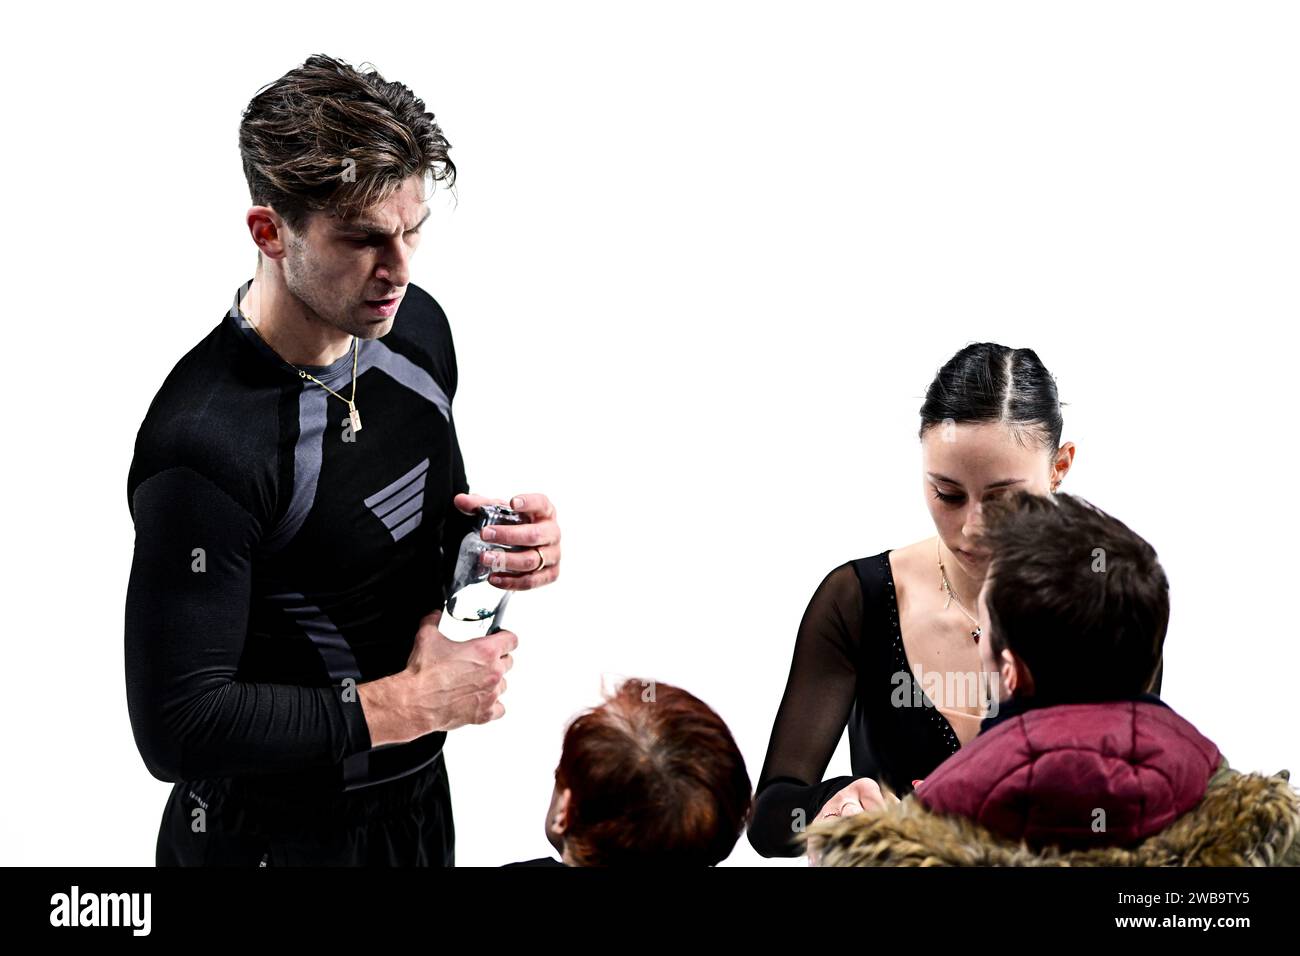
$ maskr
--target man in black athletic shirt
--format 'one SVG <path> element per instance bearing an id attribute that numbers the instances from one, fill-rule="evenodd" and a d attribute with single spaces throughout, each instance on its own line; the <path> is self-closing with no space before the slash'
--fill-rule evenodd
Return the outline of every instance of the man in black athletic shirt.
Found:
<path id="1" fill-rule="evenodd" d="M 404 86 L 315 55 L 253 98 L 240 126 L 240 148 L 253 202 L 246 219 L 259 253 L 255 276 L 239 288 L 223 318 L 169 373 L 139 428 L 126 490 L 136 534 L 125 616 L 127 699 L 135 741 L 152 775 L 174 783 L 157 840 L 158 864 L 454 864 L 454 832 L 443 749 L 447 730 L 498 718 L 517 636 L 506 630 L 465 643 L 447 640 L 437 629 L 460 539 L 472 528 L 475 507 L 492 499 L 470 495 L 451 412 L 458 369 L 448 322 L 436 300 L 408 279 L 424 217 L 424 180 L 455 182 L 448 142 L 423 103 Z M 492 582 L 515 591 L 545 585 L 558 575 L 560 533 L 548 497 L 531 493 L 509 502 L 530 516 L 530 524 L 496 528 L 497 542 L 528 547 L 501 557 Z"/>

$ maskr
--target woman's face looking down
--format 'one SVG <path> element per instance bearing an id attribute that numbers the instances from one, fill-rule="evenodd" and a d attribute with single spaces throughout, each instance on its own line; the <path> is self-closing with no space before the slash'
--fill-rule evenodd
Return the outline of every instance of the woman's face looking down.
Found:
<path id="1" fill-rule="evenodd" d="M 1033 440 L 1032 433 L 1021 432 L 1019 437 L 1004 423 L 965 423 L 943 422 L 927 430 L 922 441 L 923 487 L 926 503 L 942 543 L 972 578 L 982 578 L 990 556 L 980 548 L 978 539 L 982 525 L 982 506 L 995 497 L 1022 489 L 1037 494 L 1048 494 L 1070 468 L 1075 448 L 1069 441 L 1051 454 Z"/>

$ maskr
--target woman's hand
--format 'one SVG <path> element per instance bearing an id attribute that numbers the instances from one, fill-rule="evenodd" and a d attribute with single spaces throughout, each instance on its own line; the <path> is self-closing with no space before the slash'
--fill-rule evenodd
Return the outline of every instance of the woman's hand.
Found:
<path id="1" fill-rule="evenodd" d="M 870 778 L 858 778 L 832 796 L 823 806 L 815 818 L 814 822 L 826 819 L 854 815 L 868 809 L 883 808 L 886 804 L 887 800 L 876 781 Z"/>
<path id="2" fill-rule="evenodd" d="M 882 808 L 891 803 L 900 802 L 892 792 L 884 793 L 876 781 L 870 778 L 860 778 L 855 780 L 828 799 L 816 816 L 813 823 L 855 815 L 868 810 Z M 810 847 L 808 854 L 808 866 L 819 866 L 819 857 Z"/>

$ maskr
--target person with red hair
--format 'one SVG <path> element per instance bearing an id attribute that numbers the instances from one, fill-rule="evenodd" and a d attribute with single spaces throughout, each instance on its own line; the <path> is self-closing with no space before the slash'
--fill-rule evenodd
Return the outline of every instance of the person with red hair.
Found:
<path id="1" fill-rule="evenodd" d="M 751 781 L 742 755 L 724 721 L 702 701 L 678 687 L 649 680 L 627 679 L 598 706 L 580 714 L 567 727 L 545 826 L 547 837 L 562 857 L 524 861 L 506 866 L 543 865 L 598 866 L 713 866 L 727 858 L 747 827 L 753 807 Z"/>

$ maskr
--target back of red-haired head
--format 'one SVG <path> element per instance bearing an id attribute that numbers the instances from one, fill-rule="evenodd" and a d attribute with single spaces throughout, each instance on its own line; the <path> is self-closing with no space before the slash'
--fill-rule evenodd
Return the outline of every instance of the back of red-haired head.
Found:
<path id="1" fill-rule="evenodd" d="M 649 865 L 713 865 L 728 857 L 746 826 L 752 809 L 752 785 L 741 754 L 723 720 L 699 699 L 675 686 L 634 679 L 625 681 L 603 704 L 576 717 L 567 729 L 556 777 L 558 788 L 571 790 L 564 847 L 577 866 Z"/>

